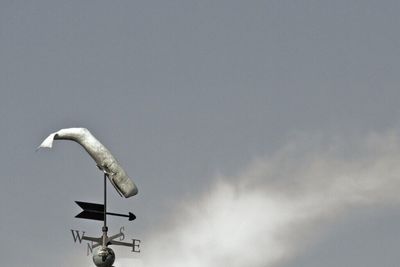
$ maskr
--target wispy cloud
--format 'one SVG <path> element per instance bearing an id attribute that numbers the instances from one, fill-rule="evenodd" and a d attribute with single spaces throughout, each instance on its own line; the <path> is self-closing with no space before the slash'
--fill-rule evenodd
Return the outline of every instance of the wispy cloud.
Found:
<path id="1" fill-rule="evenodd" d="M 260 266 L 271 266 L 292 258 L 308 245 L 305 241 L 311 242 L 318 237 L 316 229 L 333 222 L 354 208 L 367 205 L 383 204 L 400 200 L 400 141 L 395 133 L 382 135 L 371 135 L 356 142 L 340 141 L 326 145 L 311 145 L 302 141 L 294 142 L 271 156 L 256 160 L 245 169 L 242 173 L 232 177 L 217 177 L 213 189 L 205 193 L 197 199 L 190 199 L 178 205 L 176 214 L 169 219 L 169 226 L 155 232 L 146 240 L 143 255 L 144 267 L 211 267 L 230 266 L 235 267 Z"/>

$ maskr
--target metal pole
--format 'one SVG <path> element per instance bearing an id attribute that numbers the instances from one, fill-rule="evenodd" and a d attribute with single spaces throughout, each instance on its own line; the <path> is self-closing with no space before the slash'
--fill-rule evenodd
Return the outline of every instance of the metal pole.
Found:
<path id="1" fill-rule="evenodd" d="M 107 176 L 105 172 L 104 175 L 104 224 L 102 229 L 103 233 L 102 247 L 104 248 L 107 246 L 106 241 L 108 237 L 107 236 L 107 232 L 108 230 L 106 218 L 107 218 L 107 183 Z"/>
<path id="2" fill-rule="evenodd" d="M 106 217 L 107 210 L 107 182 L 106 184 L 107 180 L 106 173 L 104 173 L 104 227 L 107 227 L 107 220 L 106 222 L 107 216 Z"/>

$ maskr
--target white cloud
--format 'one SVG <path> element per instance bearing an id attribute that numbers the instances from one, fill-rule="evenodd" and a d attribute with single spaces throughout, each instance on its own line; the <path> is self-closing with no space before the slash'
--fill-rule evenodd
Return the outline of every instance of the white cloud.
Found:
<path id="1" fill-rule="evenodd" d="M 192 199 L 179 205 L 177 213 L 170 218 L 169 226 L 156 232 L 144 242 L 143 257 L 146 267 L 218 267 L 222 266 L 241 267 L 270 266 L 293 257 L 307 246 L 307 239 L 309 243 L 317 237 L 312 235 L 324 225 L 335 220 L 353 208 L 363 205 L 383 204 L 394 201 L 399 201 L 400 175 L 400 141 L 394 133 L 384 135 L 371 135 L 358 143 L 342 142 L 322 146 L 305 146 L 301 142 L 294 143 L 268 158 L 256 160 L 240 174 L 234 177 L 217 177 L 214 188 L 197 199 Z"/>

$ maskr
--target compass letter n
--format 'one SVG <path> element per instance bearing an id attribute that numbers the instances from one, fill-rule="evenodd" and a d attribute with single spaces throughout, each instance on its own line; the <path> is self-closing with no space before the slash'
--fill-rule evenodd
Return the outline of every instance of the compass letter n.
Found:
<path id="1" fill-rule="evenodd" d="M 87 256 L 88 256 L 93 253 L 93 242 L 89 243 L 87 243 Z"/>
<path id="2" fill-rule="evenodd" d="M 85 232 L 86 231 L 82 231 L 82 235 L 80 235 L 80 231 L 76 230 L 72 230 L 71 228 L 71 230 L 75 244 L 78 240 L 80 244 L 82 241 L 82 237 L 84 236 Z"/>

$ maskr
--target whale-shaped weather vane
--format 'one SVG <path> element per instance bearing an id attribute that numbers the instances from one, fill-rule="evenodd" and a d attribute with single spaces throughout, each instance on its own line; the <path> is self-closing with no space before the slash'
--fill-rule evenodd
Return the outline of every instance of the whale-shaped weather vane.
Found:
<path id="1" fill-rule="evenodd" d="M 115 259 L 115 255 L 112 249 L 107 246 L 112 245 L 132 247 L 132 252 L 140 252 L 139 245 L 141 240 L 133 239 L 131 243 L 121 242 L 125 237 L 122 231 L 125 227 L 122 227 L 119 234 L 108 236 L 107 215 L 123 217 L 128 217 L 130 222 L 137 217 L 129 211 L 129 215 L 107 212 L 107 188 L 106 184 L 107 178 L 111 183 L 119 194 L 127 198 L 131 197 L 137 194 L 138 190 L 134 182 L 130 179 L 114 157 L 106 147 L 101 143 L 85 128 L 66 128 L 50 134 L 41 144 L 38 148 L 51 148 L 54 140 L 71 140 L 77 142 L 86 150 L 96 163 L 99 169 L 103 171 L 104 175 L 104 204 L 92 203 L 77 201 L 76 202 L 83 210 L 76 218 L 95 220 L 99 220 L 104 222 L 102 229 L 103 233 L 101 237 L 93 237 L 85 235 L 84 231 L 81 237 L 80 231 L 75 230 L 71 230 L 75 242 L 84 240 L 92 242 L 88 246 L 88 252 L 98 247 L 93 254 L 93 261 L 97 267 L 111 267 Z M 116 241 L 117 237 L 120 241 Z"/>
<path id="2" fill-rule="evenodd" d="M 65 128 L 67 129 L 62 129 L 49 135 L 41 144 L 38 148 L 51 148 L 54 140 L 71 140 L 80 144 L 95 161 L 99 169 L 105 173 L 116 190 L 126 198 L 128 198 L 137 194 L 138 190 L 136 186 L 106 147 L 101 143 L 85 128 Z"/>

